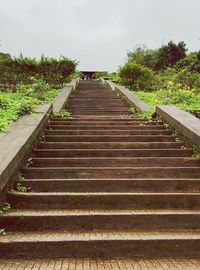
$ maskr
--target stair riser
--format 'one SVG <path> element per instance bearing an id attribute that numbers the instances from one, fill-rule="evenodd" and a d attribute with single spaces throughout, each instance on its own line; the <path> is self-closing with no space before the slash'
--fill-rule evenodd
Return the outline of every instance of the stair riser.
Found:
<path id="1" fill-rule="evenodd" d="M 109 195 L 51 195 L 47 194 L 37 195 L 33 195 L 29 194 L 8 194 L 8 200 L 11 204 L 12 208 L 29 209 L 39 209 L 37 208 L 46 209 L 101 209 L 146 209 L 199 209 L 200 205 L 200 196 L 195 194 L 191 195 L 185 195 L 180 194 L 172 195 L 168 194 L 156 195 L 145 195 L 141 194 L 133 195 L 124 194 L 118 195 L 110 193 Z"/>
<path id="2" fill-rule="evenodd" d="M 85 103 L 84 101 L 84 103 L 76 105 L 77 106 L 73 105 L 70 105 L 70 110 L 74 110 L 78 109 L 83 110 L 94 110 L 98 109 L 99 110 L 110 109 L 112 106 L 112 110 L 118 110 L 116 111 L 124 110 L 128 111 L 129 109 L 130 108 L 126 105 L 122 104 L 115 104 L 113 105 L 109 103 L 99 104 L 98 105 L 96 104 L 91 103 L 93 102 L 89 103 Z"/>
<path id="3" fill-rule="evenodd" d="M 94 126 L 99 125 L 118 125 L 130 125 L 128 126 L 137 125 L 155 125 L 158 123 L 156 122 L 134 121 L 128 121 L 124 120 L 118 121 L 77 121 L 71 120 L 73 121 L 51 121 L 51 125 L 70 125 L 90 125 Z"/>
<path id="4" fill-rule="evenodd" d="M 140 159 L 142 158 L 127 159 L 123 158 L 115 159 L 117 158 L 109 159 L 95 159 L 89 158 L 83 159 L 70 159 L 72 158 L 66 159 L 53 158 L 51 159 L 38 159 L 34 158 L 32 161 L 33 163 L 31 167 L 107 167 L 105 166 L 114 167 L 193 167 L 200 166 L 200 160 L 181 159 L 175 158 L 176 159 L 171 158 L 171 159 L 167 158 L 163 159 L 150 159 L 146 158 Z"/>
<path id="5" fill-rule="evenodd" d="M 77 230 L 111 230 L 128 230 L 126 229 L 136 230 L 134 229 L 142 230 L 167 229 L 165 230 L 176 229 L 200 229 L 200 216 L 196 215 L 189 215 L 185 214 L 181 215 L 170 214 L 160 215 L 150 215 L 146 214 L 136 215 L 138 214 L 129 215 L 123 214 L 125 215 L 116 214 L 118 215 L 97 215 L 76 215 L 60 216 L 38 216 L 4 217 L 0 217 L 0 228 L 7 228 L 8 231 L 45 231 L 52 230 L 50 231 L 68 230 L 72 231 Z"/>
<path id="6" fill-rule="evenodd" d="M 123 136 L 132 135 L 143 135 L 141 136 L 148 135 L 171 135 L 171 132 L 169 131 L 159 131 L 143 130 L 145 131 L 137 130 L 133 131 L 129 130 L 45 130 L 45 135 L 85 135 L 103 135 L 101 136 L 110 135 L 125 135 Z"/>
<path id="7" fill-rule="evenodd" d="M 130 122 L 134 121 L 139 122 L 147 122 L 147 119 L 145 118 L 139 118 L 135 117 L 127 118 L 119 118 L 113 117 L 99 118 L 99 119 L 94 116 L 91 116 L 86 119 L 82 118 L 77 119 L 75 118 L 55 117 L 51 120 L 53 121 L 60 122 L 72 123 L 71 122 L 79 123 L 80 124 L 86 122 L 91 122 L 91 124 L 98 122 L 102 122 L 106 124 L 106 123 L 108 124 L 114 122 L 118 123 L 119 122 L 123 121 L 124 122 Z M 158 121 L 153 119 L 152 122 L 156 122 Z"/>
<path id="8" fill-rule="evenodd" d="M 88 136 L 75 136 L 69 135 L 71 136 L 53 135 L 48 135 L 44 137 L 47 142 L 125 142 L 154 142 L 152 141 L 159 142 L 175 142 L 175 138 L 172 136 L 162 136 L 164 135 L 156 136 L 146 136 L 142 135 L 138 136 L 137 135 L 133 136 Z"/>
<path id="9" fill-rule="evenodd" d="M 104 143 L 98 142 L 90 142 L 86 143 L 80 142 L 73 142 L 69 143 L 65 142 L 53 142 L 55 143 L 49 142 L 43 142 L 45 143 L 40 143 L 39 142 L 38 147 L 42 149 L 142 149 L 167 149 L 171 148 L 178 149 L 183 145 L 179 143 L 168 142 L 164 142 L 156 143 L 158 142 L 153 143 L 147 142 L 142 143 L 140 142 L 129 142 L 125 143 L 119 142 L 108 142 Z"/>
<path id="10" fill-rule="evenodd" d="M 104 103 L 105 102 L 121 102 L 121 100 L 118 96 L 114 95 L 115 96 L 111 95 L 107 95 L 106 93 L 106 98 L 105 100 L 105 96 L 99 95 L 100 96 L 96 95 L 94 95 L 86 96 L 85 94 L 81 94 L 79 93 L 77 94 L 75 95 L 77 96 L 72 96 L 70 97 L 70 101 L 74 101 L 78 103 L 78 102 L 85 101 L 87 102 L 89 100 L 95 102 L 99 101 L 100 102 Z"/>
<path id="11" fill-rule="evenodd" d="M 28 180 L 24 181 L 23 185 L 31 189 L 32 192 L 120 192 L 145 192 L 143 193 L 149 192 L 153 192 L 151 193 L 158 192 L 176 192 L 174 193 L 185 192 L 191 193 L 196 192 L 200 192 L 200 180 L 154 180 L 108 180 L 71 180 L 73 179 L 67 180 L 40 180 Z"/>
<path id="12" fill-rule="evenodd" d="M 167 149 L 163 150 L 152 149 L 152 150 L 147 149 L 137 150 L 115 150 L 117 149 L 109 150 L 75 150 L 77 149 L 71 150 L 46 150 L 38 149 L 33 152 L 36 156 L 37 157 L 167 157 L 189 157 L 191 156 L 193 152 L 189 150 L 171 150 Z"/>
<path id="13" fill-rule="evenodd" d="M 109 103 L 109 101 L 105 103 L 105 101 L 100 102 L 92 100 L 91 101 L 87 101 L 83 100 L 84 101 L 80 101 L 70 102 L 68 106 L 69 106 L 70 110 L 72 107 L 73 109 L 78 108 L 90 108 L 88 109 L 95 108 L 93 109 L 97 108 L 99 109 L 111 107 L 114 108 L 120 108 L 129 110 L 129 106 L 120 101 L 116 101 L 112 102 L 111 100 Z"/>
<path id="14" fill-rule="evenodd" d="M 98 179 L 109 178 L 161 178 L 165 179 L 174 177 L 178 179 L 183 178 L 199 178 L 200 172 L 200 168 L 156 168 L 152 167 L 146 168 L 106 168 L 102 167 L 102 168 L 47 168 L 35 168 L 24 169 L 23 172 L 25 177 L 31 179 L 58 179 L 81 178 L 85 179 L 90 178 L 96 178 Z"/>
<path id="15" fill-rule="evenodd" d="M 129 130 L 133 131 L 135 130 L 139 130 L 143 131 L 144 130 L 163 130 L 161 131 L 165 130 L 165 128 L 161 126 L 151 125 L 142 126 L 138 125 L 111 125 L 113 126 L 107 125 L 86 125 L 64 125 L 60 124 L 62 125 L 55 125 L 47 126 L 48 129 L 57 130 L 102 130 Z"/>
<path id="16" fill-rule="evenodd" d="M 34 258 L 97 258 L 105 258 L 109 259 L 122 258 L 164 258 L 199 258 L 200 240 L 178 240 L 173 240 L 114 240 L 72 241 L 38 242 L 12 243 L 8 243 L 0 244 L 0 252 L 3 258 L 19 258 L 23 259 Z"/>
<path id="17" fill-rule="evenodd" d="M 103 111 L 97 110 L 86 111 L 78 110 L 69 110 L 72 114 L 73 115 L 80 115 L 78 114 L 87 115 L 95 115 L 93 114 L 98 115 L 120 115 L 127 114 L 125 115 L 132 114 L 126 111 L 128 110 L 121 111 L 123 110 L 118 111 L 108 110 L 101 110 Z"/>

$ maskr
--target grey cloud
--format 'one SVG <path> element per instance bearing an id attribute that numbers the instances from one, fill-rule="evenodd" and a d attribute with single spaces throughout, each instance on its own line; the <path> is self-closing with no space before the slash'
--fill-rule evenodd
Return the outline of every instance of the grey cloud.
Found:
<path id="1" fill-rule="evenodd" d="M 171 40 L 177 41 L 184 40 L 187 44 L 190 50 L 198 50 L 200 45 L 199 16 L 200 4 L 199 0 L 72 0 L 0 0 L 0 36 L 1 50 L 18 56 L 21 51 L 24 55 L 36 57 L 40 57 L 43 52 L 48 56 L 52 56 L 59 57 L 61 54 L 80 61 L 79 69 L 111 70 L 116 70 L 119 64 L 123 63 L 127 50 L 133 49 L 136 45 L 145 43 L 148 47 L 157 48 L 164 42 Z"/>

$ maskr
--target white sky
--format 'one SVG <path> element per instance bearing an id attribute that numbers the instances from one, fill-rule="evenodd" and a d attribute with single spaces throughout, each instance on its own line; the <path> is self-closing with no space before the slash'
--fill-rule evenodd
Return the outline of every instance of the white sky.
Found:
<path id="1" fill-rule="evenodd" d="M 52 57 L 57 57 L 63 55 L 79 61 L 79 70 L 104 70 L 115 71 L 121 63 L 123 65 L 127 50 L 131 50 L 138 44 L 145 44 L 151 48 L 157 48 L 171 40 L 176 42 L 185 41 L 190 51 L 196 50 L 200 50 L 200 0 L 0 0 L 0 51 L 9 53 L 13 55 L 19 55 L 21 51 L 24 56 L 40 57 L 43 53 L 47 56 Z"/>

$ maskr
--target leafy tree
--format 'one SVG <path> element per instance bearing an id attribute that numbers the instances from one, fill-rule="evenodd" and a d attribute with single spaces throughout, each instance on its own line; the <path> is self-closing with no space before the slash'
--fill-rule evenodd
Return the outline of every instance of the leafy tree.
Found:
<path id="1" fill-rule="evenodd" d="M 149 68 L 154 69 L 155 65 L 157 61 L 158 54 L 158 50 L 155 50 L 143 48 L 139 47 L 132 51 L 129 51 L 127 55 L 128 57 L 128 62 L 133 61 L 134 61 L 139 64 L 145 66 Z"/>
<path id="2" fill-rule="evenodd" d="M 189 71 L 194 72 L 200 73 L 200 51 L 196 52 L 193 52 L 189 54 L 183 59 L 182 59 L 178 62 L 177 62 L 176 66 L 178 70 L 187 68 Z"/>
<path id="3" fill-rule="evenodd" d="M 165 69 L 165 68 L 174 66 L 177 62 L 186 57 L 186 53 L 187 49 L 186 50 L 186 45 L 184 42 L 180 42 L 177 44 L 173 43 L 175 42 L 170 41 L 167 45 L 161 47 L 158 51 L 158 56 L 157 61 L 155 65 L 155 69 L 158 70 Z"/>

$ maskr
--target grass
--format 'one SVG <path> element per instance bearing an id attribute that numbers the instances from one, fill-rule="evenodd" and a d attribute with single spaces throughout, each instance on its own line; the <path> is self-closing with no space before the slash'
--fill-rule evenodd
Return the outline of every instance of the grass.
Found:
<path id="1" fill-rule="evenodd" d="M 62 90 L 58 90 L 50 89 L 43 94 L 42 99 L 40 99 L 40 96 L 31 96 L 27 93 L 8 93 L 0 92 L 0 131 L 4 131 L 12 122 L 17 120 L 20 116 L 31 113 L 36 105 L 44 103 L 52 103 L 55 98 L 60 92 Z"/>
<path id="2" fill-rule="evenodd" d="M 193 92 L 189 90 L 178 90 L 174 91 L 170 90 L 157 90 L 159 91 L 149 92 L 139 91 L 135 91 L 134 94 L 143 101 L 151 106 L 152 112 L 154 112 L 157 105 L 174 105 L 186 111 L 193 111 L 200 110 L 200 95 Z"/>

